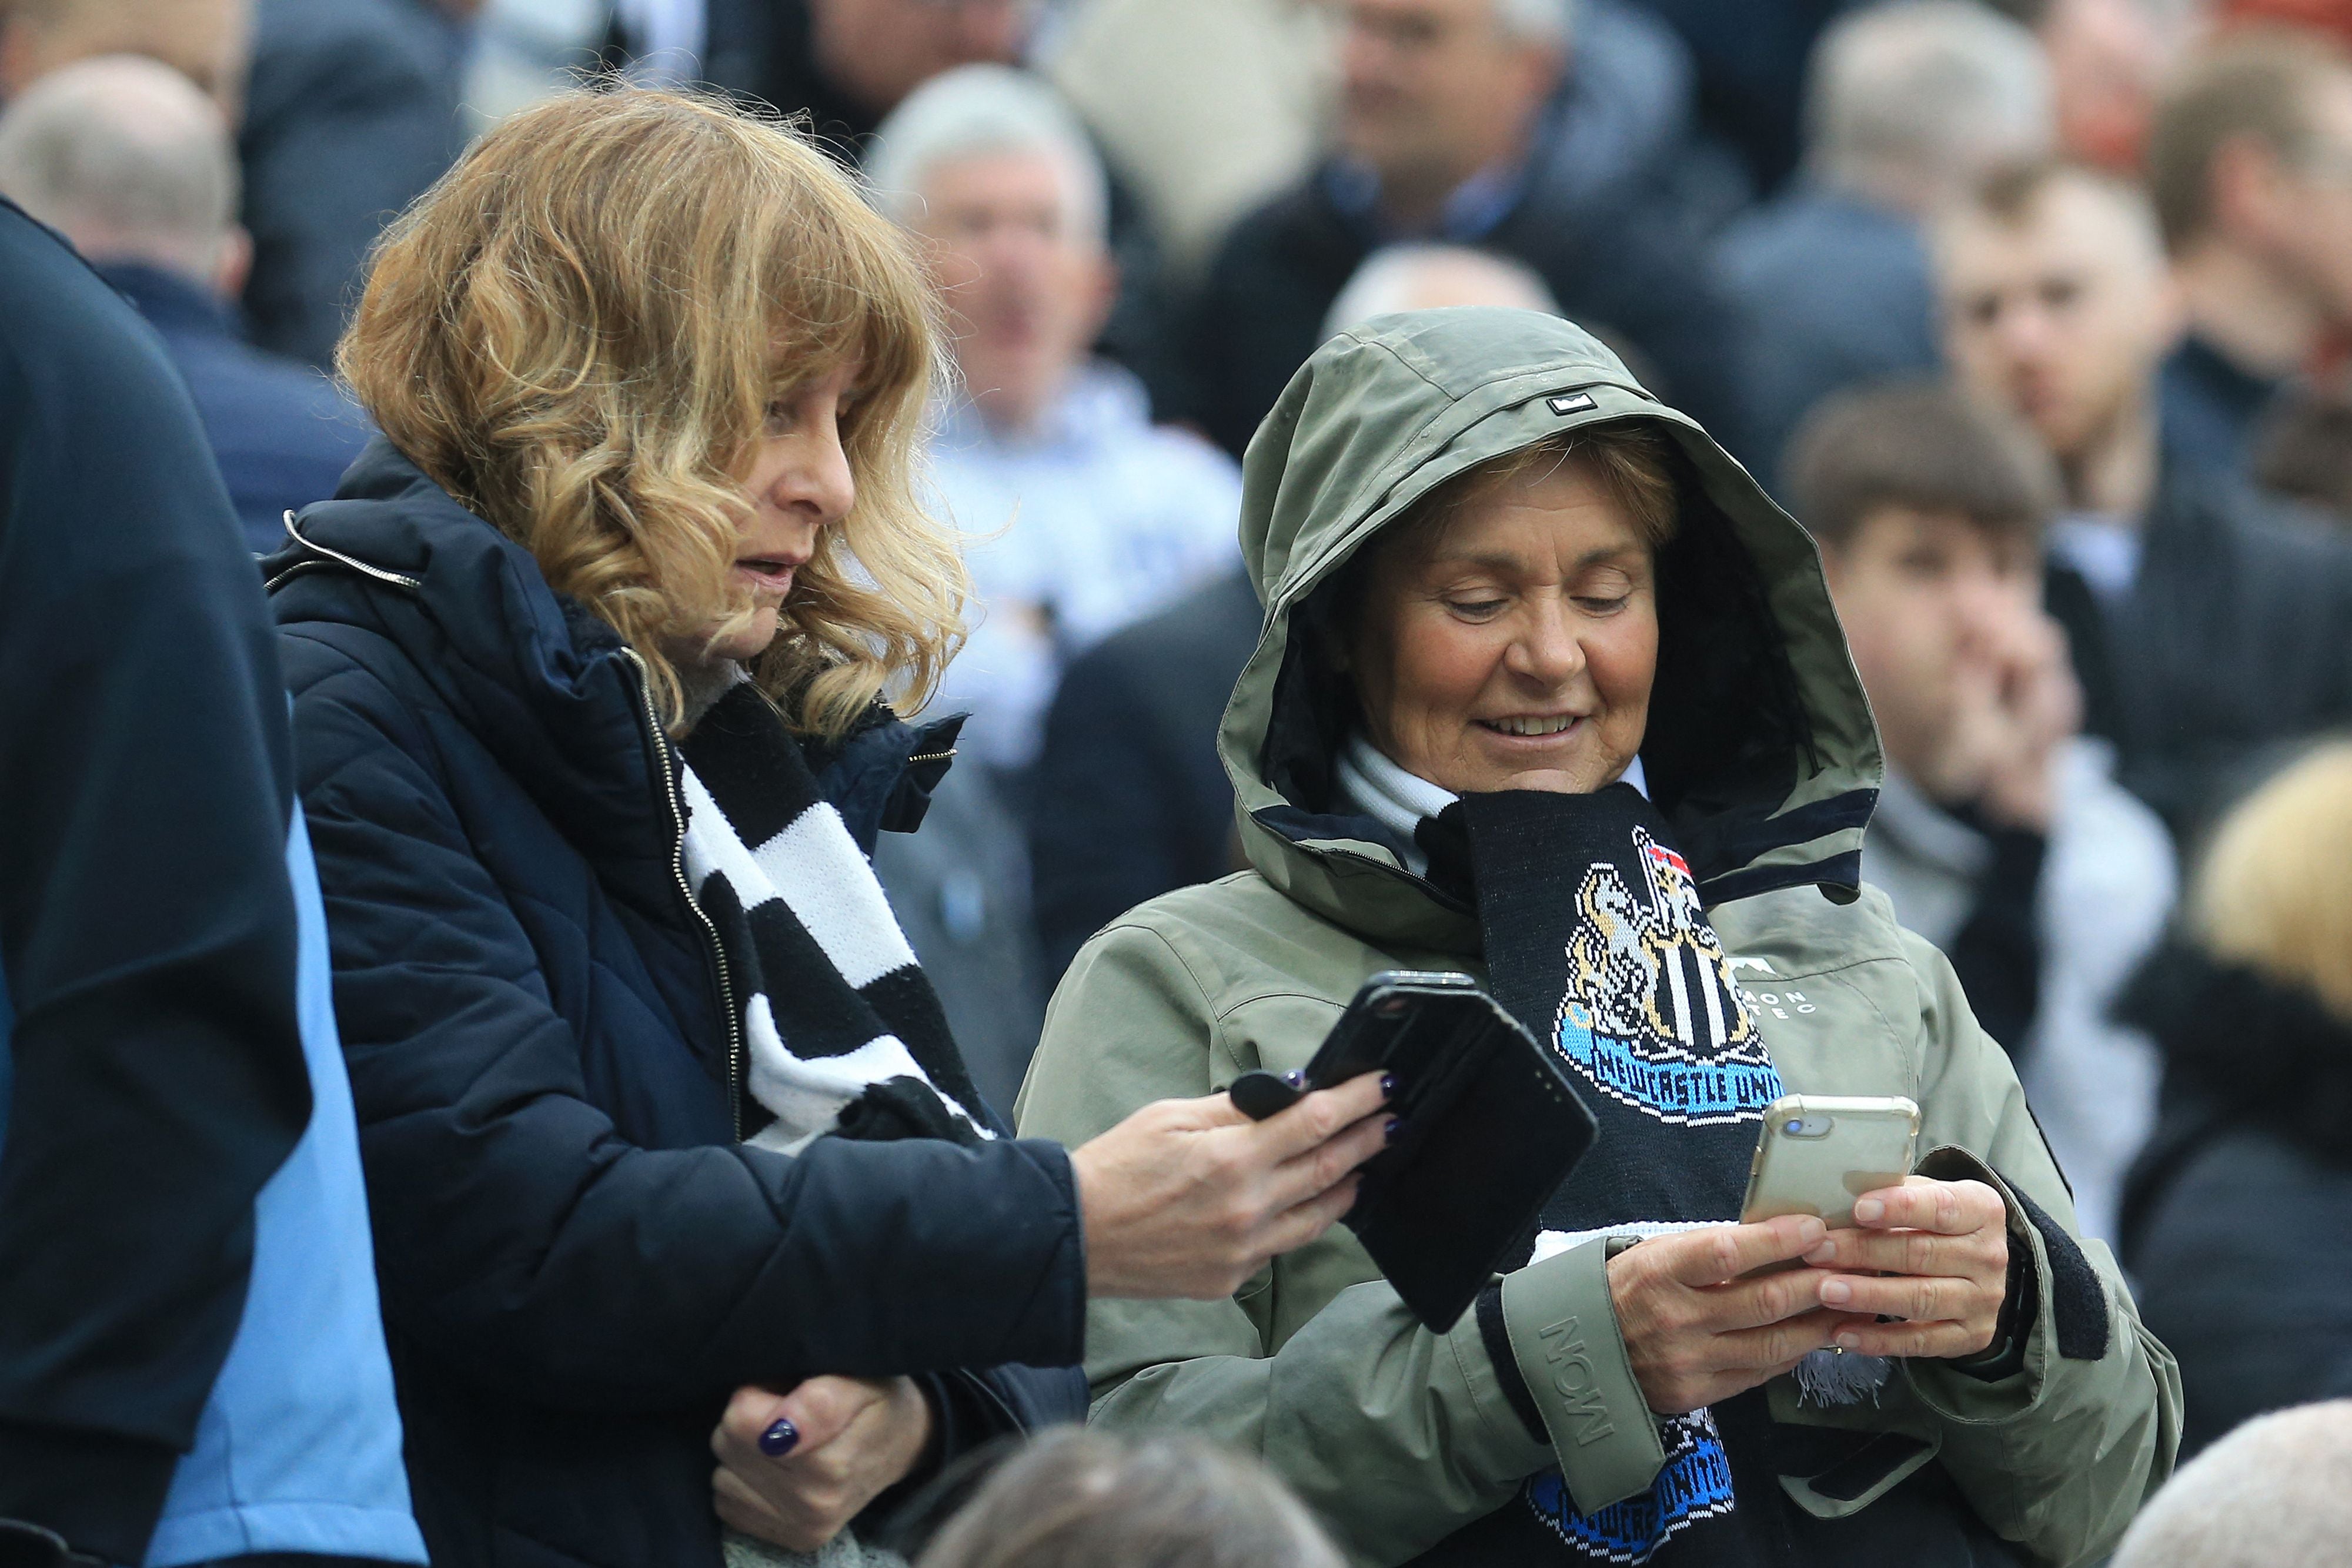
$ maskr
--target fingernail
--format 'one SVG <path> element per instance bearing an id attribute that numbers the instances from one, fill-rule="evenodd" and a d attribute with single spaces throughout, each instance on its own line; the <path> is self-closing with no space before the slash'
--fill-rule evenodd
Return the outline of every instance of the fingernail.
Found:
<path id="1" fill-rule="evenodd" d="M 1824 1240 L 1822 1244 L 1805 1255 L 1805 1260 L 1810 1263 L 1824 1263 L 1834 1260 L 1836 1253 L 1836 1245 L 1833 1241 Z"/>
<path id="2" fill-rule="evenodd" d="M 1823 1282 L 1821 1288 L 1821 1300 L 1827 1305 L 1842 1305 L 1852 1298 L 1852 1287 L 1847 1281 L 1841 1280 L 1831 1280 Z"/>
<path id="3" fill-rule="evenodd" d="M 1827 1227 L 1819 1218 L 1806 1217 L 1801 1222 L 1798 1228 L 1798 1240 L 1808 1245 L 1821 1241 L 1827 1235 Z"/>
<path id="4" fill-rule="evenodd" d="M 1305 1081 L 1302 1070 L 1291 1070 L 1281 1074 L 1283 1082 L 1294 1089 L 1303 1088 Z"/>
<path id="5" fill-rule="evenodd" d="M 1884 1218 L 1885 1211 L 1885 1202 L 1874 1198 L 1864 1198 L 1857 1201 L 1853 1211 L 1855 1219 L 1862 1223 L 1876 1223 Z"/>
<path id="6" fill-rule="evenodd" d="M 1396 1081 L 1393 1075 L 1383 1073 L 1381 1082 L 1381 1089 L 1384 1099 L 1393 1097 L 1396 1086 Z"/>
<path id="7" fill-rule="evenodd" d="M 1391 1117 L 1386 1121 L 1384 1132 L 1386 1141 L 1394 1142 L 1402 1124 L 1402 1120 L 1399 1117 Z"/>
<path id="8" fill-rule="evenodd" d="M 796 1445 L 800 1436 L 795 1425 L 789 1418 L 779 1418 L 761 1433 L 757 1441 L 758 1447 L 764 1455 L 772 1458 L 780 1458 L 790 1452 Z"/>
<path id="9" fill-rule="evenodd" d="M 1851 1333 L 1842 1333 L 1836 1336 L 1836 1343 L 1842 1349 L 1853 1350 L 1859 1347 L 1860 1342 L 1858 1334 Z"/>

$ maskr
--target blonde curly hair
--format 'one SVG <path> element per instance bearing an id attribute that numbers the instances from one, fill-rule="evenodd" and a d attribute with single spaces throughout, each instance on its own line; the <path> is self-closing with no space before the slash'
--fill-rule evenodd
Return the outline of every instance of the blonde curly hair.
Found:
<path id="1" fill-rule="evenodd" d="M 776 640 L 751 665 L 752 677 L 798 731 L 837 738 L 879 697 L 911 710 L 926 702 L 958 644 L 968 583 L 952 531 L 926 515 L 917 497 L 916 455 L 925 407 L 943 371 L 933 296 L 909 245 L 837 165 L 793 130 L 699 96 L 624 88 L 569 90 L 516 114 L 487 136 L 379 240 L 357 315 L 338 350 L 338 370 L 391 441 L 444 488 L 533 555 L 552 587 L 593 609 L 646 662 L 652 695 L 673 733 L 685 724 L 686 698 L 671 649 L 751 617 L 730 570 L 749 505 L 743 478 L 768 406 L 801 385 L 855 363 L 857 377 L 840 425 L 856 501 L 796 575 Z"/>

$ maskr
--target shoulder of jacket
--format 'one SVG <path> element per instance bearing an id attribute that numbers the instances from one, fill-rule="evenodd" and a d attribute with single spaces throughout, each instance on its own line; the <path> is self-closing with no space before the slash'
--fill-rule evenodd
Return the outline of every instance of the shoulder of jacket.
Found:
<path id="1" fill-rule="evenodd" d="M 1855 899 L 1841 904 L 1827 898 L 1812 884 L 1785 888 L 1737 900 L 1707 912 L 1730 957 L 1736 977 L 1804 978 L 1873 963 L 1908 961 L 1905 938 L 1915 939 L 1898 925 L 1885 894 L 1864 883 Z"/>
<path id="2" fill-rule="evenodd" d="M 1347 1000 L 1368 973 L 1395 965 L 1389 956 L 1287 897 L 1255 871 L 1244 870 L 1213 882 L 1174 890 L 1141 904 L 1097 934 L 1087 946 L 1152 938 L 1191 976 L 1212 1016 L 1221 1017 L 1249 1002 L 1284 995 Z"/>

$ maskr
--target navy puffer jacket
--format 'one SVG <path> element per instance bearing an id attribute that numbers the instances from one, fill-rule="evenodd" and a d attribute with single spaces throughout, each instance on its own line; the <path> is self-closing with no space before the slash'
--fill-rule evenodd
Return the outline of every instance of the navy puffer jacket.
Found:
<path id="1" fill-rule="evenodd" d="M 330 918 L 338 1011 L 357 1103 L 383 1291 L 418 1516 L 438 1568 L 693 1568 L 719 1563 L 707 1437 L 730 1391 L 749 1382 L 783 1388 L 811 1374 L 920 1375 L 941 1431 L 939 1462 L 1002 1430 L 1083 1413 L 1081 1375 L 1006 1364 L 1066 1367 L 1081 1354 L 1085 1294 L 1080 1221 L 1067 1155 L 1051 1143 L 817 1142 L 795 1159 L 739 1145 L 710 941 L 679 877 L 675 753 L 652 722 L 640 666 L 608 627 L 551 591 L 533 560 L 378 440 L 267 567 L 295 712 L 297 763 Z M 866 844 L 887 813 L 917 816 L 905 779 L 917 732 L 882 719 L 811 766 Z"/>

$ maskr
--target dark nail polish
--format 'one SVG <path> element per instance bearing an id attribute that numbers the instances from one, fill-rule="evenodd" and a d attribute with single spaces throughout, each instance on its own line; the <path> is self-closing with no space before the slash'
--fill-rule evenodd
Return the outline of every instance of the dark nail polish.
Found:
<path id="1" fill-rule="evenodd" d="M 1387 1142 L 1393 1142 L 1398 1134 L 1402 1124 L 1401 1117 L 1390 1117 L 1385 1124 L 1385 1137 Z"/>
<path id="2" fill-rule="evenodd" d="M 1305 1081 L 1303 1070 L 1292 1070 L 1282 1073 L 1283 1082 L 1295 1089 L 1303 1089 Z"/>
<path id="3" fill-rule="evenodd" d="M 1393 1097 L 1396 1087 L 1396 1081 L 1394 1075 L 1383 1073 L 1381 1082 L 1381 1087 L 1384 1098 Z"/>
<path id="4" fill-rule="evenodd" d="M 758 1440 L 758 1446 L 761 1452 L 771 1458 L 780 1458 L 789 1453 L 797 1444 L 800 1435 L 795 1425 L 789 1418 L 779 1418 L 761 1433 Z"/>

